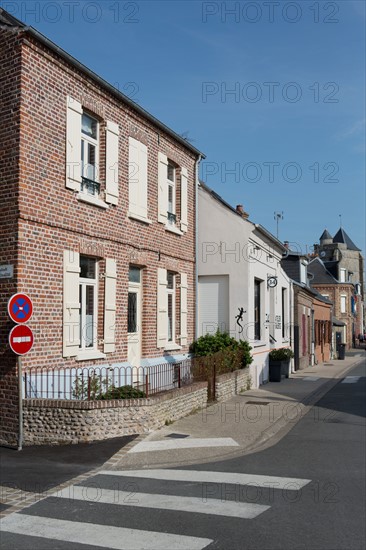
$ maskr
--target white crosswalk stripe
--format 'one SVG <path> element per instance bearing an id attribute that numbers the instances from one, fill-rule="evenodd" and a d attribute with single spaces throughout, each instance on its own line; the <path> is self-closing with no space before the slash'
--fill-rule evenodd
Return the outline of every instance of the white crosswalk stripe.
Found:
<path id="1" fill-rule="evenodd" d="M 165 451 L 170 449 L 210 447 L 216 447 L 239 446 L 237 442 L 231 438 L 189 438 L 185 439 L 162 440 L 154 441 L 143 441 L 134 446 L 128 453 L 135 453 L 157 451 Z"/>
<path id="2" fill-rule="evenodd" d="M 164 550 L 200 550 L 212 543 L 211 539 L 186 536 L 117 527 L 113 526 L 78 522 L 20 514 L 14 514 L 5 518 L 1 523 L 1 532 L 8 532 L 74 543 L 87 544 L 117 550 L 141 550 L 145 549 Z"/>
<path id="3" fill-rule="evenodd" d="M 359 381 L 361 377 L 359 376 L 348 376 L 344 378 L 341 383 L 357 383 Z"/>
<path id="4" fill-rule="evenodd" d="M 122 471 L 104 470 L 98 473 L 103 475 L 144 478 L 150 478 L 162 480 L 184 481 L 188 481 L 200 483 L 224 483 L 229 484 L 252 485 L 262 487 L 273 487 L 276 489 L 298 490 L 312 481 L 306 479 L 248 474 L 212 471 L 178 470 L 168 469 L 157 469 L 155 470 L 130 470 Z"/>
<path id="5" fill-rule="evenodd" d="M 53 493 L 47 505 L 40 508 L 40 513 L 35 509 L 27 513 L 14 513 L 4 518 L 0 524 L 2 535 L 44 538 L 51 549 L 56 544 L 51 541 L 61 541 L 70 544 L 81 544 L 114 550 L 202 550 L 213 542 L 208 532 L 195 532 L 195 536 L 190 536 L 189 532 L 183 530 L 183 534 L 167 533 L 164 523 L 153 523 L 156 530 L 143 529 L 148 510 L 157 510 L 160 518 L 163 511 L 187 514 L 204 515 L 214 517 L 238 518 L 250 521 L 261 514 L 270 512 L 271 505 L 249 502 L 243 502 L 239 499 L 218 499 L 218 484 L 230 489 L 230 486 L 251 486 L 290 491 L 297 491 L 312 481 L 307 479 L 225 472 L 190 470 L 152 469 L 119 471 L 107 470 L 99 471 L 95 478 L 91 477 L 86 485 L 73 485 Z M 173 494 L 164 494 L 164 483 L 158 484 L 160 492 L 131 492 L 117 489 L 114 476 L 122 478 L 129 484 L 132 479 L 140 479 L 139 488 L 151 487 L 151 483 L 158 481 L 175 482 Z M 116 511 L 113 516 L 117 525 L 120 517 L 124 527 L 111 524 L 105 525 L 103 520 L 110 514 L 110 508 L 105 512 L 106 506 L 124 507 L 121 516 Z M 141 529 L 129 528 L 130 520 L 138 515 Z M 92 502 L 96 520 L 92 524 L 89 518 L 89 507 Z M 68 498 L 72 503 L 73 515 L 67 514 L 65 505 Z M 197 497 L 203 487 L 207 488 L 205 496 Z M 179 523 L 186 521 L 181 514 Z M 81 519 L 88 518 L 87 521 L 77 521 Z M 188 495 L 193 491 L 196 496 Z M 183 491 L 186 495 L 178 494 Z"/>
<path id="6" fill-rule="evenodd" d="M 72 500 L 85 500 L 93 502 L 130 506 L 199 513 L 214 515 L 234 517 L 245 519 L 252 519 L 270 508 L 269 506 L 249 503 L 244 503 L 232 501 L 224 501 L 216 499 L 207 499 L 191 497 L 156 494 L 136 493 L 132 494 L 128 492 L 104 489 L 104 488 L 72 486 L 57 493 L 56 497 L 66 498 Z"/>

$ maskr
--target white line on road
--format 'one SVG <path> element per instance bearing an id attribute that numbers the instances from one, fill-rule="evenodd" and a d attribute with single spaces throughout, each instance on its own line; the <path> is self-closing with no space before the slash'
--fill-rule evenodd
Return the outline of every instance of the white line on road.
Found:
<path id="1" fill-rule="evenodd" d="M 165 480 L 194 482 L 201 483 L 230 484 L 250 485 L 264 487 L 272 487 L 276 489 L 298 490 L 312 481 L 305 479 L 270 476 L 212 471 L 179 470 L 167 469 L 152 469 L 150 470 L 128 470 L 124 471 L 104 470 L 98 472 L 98 475 L 145 478 Z"/>
<path id="2" fill-rule="evenodd" d="M 139 443 L 128 452 L 131 453 L 149 452 L 156 451 L 164 451 L 172 449 L 179 449 L 207 447 L 216 447 L 239 446 L 237 442 L 231 438 L 189 438 L 187 439 L 179 439 L 155 441 L 143 441 Z"/>
<path id="3" fill-rule="evenodd" d="M 74 500 L 75 499 L 90 502 L 140 507 L 198 513 L 247 519 L 253 519 L 271 507 L 269 506 L 251 503 L 245 503 L 228 500 L 223 500 L 200 497 L 202 498 L 160 494 L 136 493 L 115 490 L 111 490 L 98 487 L 76 486 L 71 486 L 51 496 L 54 496 Z"/>
<path id="4" fill-rule="evenodd" d="M 187 536 L 117 527 L 109 525 L 92 524 L 20 514 L 12 514 L 1 521 L 1 532 L 7 532 L 68 542 L 101 547 L 116 550 L 188 550 L 201 550 L 210 544 L 212 540 L 205 538 L 199 538 Z"/>
<path id="5" fill-rule="evenodd" d="M 340 383 L 355 383 L 359 381 L 361 377 L 359 376 L 348 376 L 344 378 L 344 380 Z"/>

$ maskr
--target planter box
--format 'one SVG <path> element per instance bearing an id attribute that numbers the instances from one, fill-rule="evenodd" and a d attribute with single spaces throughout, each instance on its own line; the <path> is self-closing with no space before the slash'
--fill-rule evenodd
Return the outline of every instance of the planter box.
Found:
<path id="1" fill-rule="evenodd" d="M 269 381 L 272 382 L 280 382 L 283 375 L 287 378 L 289 377 L 290 360 L 280 361 L 271 361 L 270 359 L 269 364 Z"/>

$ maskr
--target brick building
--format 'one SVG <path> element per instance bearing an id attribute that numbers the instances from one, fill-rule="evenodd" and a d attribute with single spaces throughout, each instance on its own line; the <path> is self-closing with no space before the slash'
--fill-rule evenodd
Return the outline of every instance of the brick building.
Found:
<path id="1" fill-rule="evenodd" d="M 288 250 L 287 254 L 282 260 L 281 264 L 288 276 L 292 278 L 294 291 L 293 310 L 293 332 L 294 362 L 295 370 L 303 369 L 316 363 L 321 363 L 329 360 L 331 356 L 332 324 L 332 315 L 333 305 L 330 299 L 321 295 L 315 288 L 309 286 L 308 261 L 307 257 L 295 251 Z"/>
<path id="2" fill-rule="evenodd" d="M 3 269 L 0 281 L 0 355 L 2 432 L 0 441 L 4 444 L 16 445 L 18 426 L 18 383 L 16 373 L 16 359 L 6 342 L 12 324 L 7 317 L 6 307 L 9 297 L 16 292 L 26 292 L 33 299 L 34 313 L 28 325 L 34 330 L 35 342 L 33 349 L 23 360 L 24 371 L 32 367 L 54 368 L 105 365 L 149 365 L 171 362 L 185 357 L 195 333 L 195 273 L 197 172 L 201 153 L 182 138 L 35 30 L 26 26 L 0 8 L 0 176 L 2 181 L 0 208 L 1 265 Z"/>

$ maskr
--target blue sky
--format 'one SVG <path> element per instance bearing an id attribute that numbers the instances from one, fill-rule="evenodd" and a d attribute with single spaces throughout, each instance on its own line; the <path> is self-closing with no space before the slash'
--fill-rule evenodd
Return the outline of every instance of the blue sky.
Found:
<path id="1" fill-rule="evenodd" d="M 192 144 L 207 155 L 201 169 L 203 179 L 231 204 L 242 203 L 253 221 L 276 233 L 275 211 L 285 213 L 280 225 L 279 238 L 294 243 L 304 251 L 310 250 L 326 227 L 333 236 L 339 228 L 341 213 L 343 226 L 355 243 L 365 252 L 365 14 L 363 1 L 316 2 L 304 0 L 296 2 L 272 1 L 242 2 L 160 1 L 0 1 L 0 5 L 45 35 L 115 86 L 180 134 L 187 132 Z"/>

